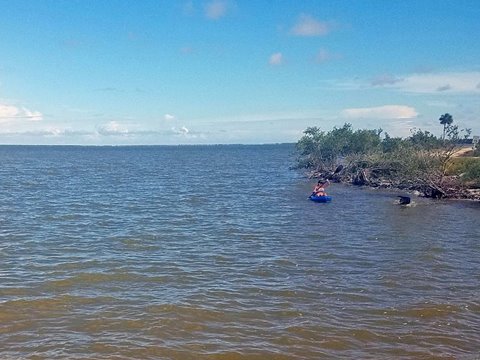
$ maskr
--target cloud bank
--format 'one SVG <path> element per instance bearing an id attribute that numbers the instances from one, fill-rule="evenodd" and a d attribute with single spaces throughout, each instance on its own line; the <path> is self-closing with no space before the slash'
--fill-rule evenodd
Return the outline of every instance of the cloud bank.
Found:
<path id="1" fill-rule="evenodd" d="M 111 121 L 98 127 L 97 132 L 98 130 L 98 134 L 105 136 L 128 136 L 130 133 L 128 129 L 123 125 L 122 125 L 115 121 Z"/>
<path id="2" fill-rule="evenodd" d="M 480 93 L 480 72 L 471 71 L 473 72 L 455 72 L 431 73 L 413 74 L 401 77 L 396 77 L 392 75 L 382 75 L 374 79 L 371 83 L 372 86 L 382 86 L 387 88 L 391 88 L 406 92 L 417 93 L 443 94 L 460 93 Z"/>
<path id="3" fill-rule="evenodd" d="M 376 107 L 354 108 L 344 109 L 341 113 L 342 116 L 350 119 L 406 119 L 415 118 L 418 114 L 415 108 L 407 106 L 401 105 L 385 105 L 383 106 Z"/>
<path id="4" fill-rule="evenodd" d="M 11 105 L 5 104 L 0 104 L 0 121 L 7 121 L 17 119 L 28 119 L 34 121 L 38 121 L 43 119 L 43 114 L 38 111 L 33 111 L 28 109 L 24 107 L 19 107 Z"/>

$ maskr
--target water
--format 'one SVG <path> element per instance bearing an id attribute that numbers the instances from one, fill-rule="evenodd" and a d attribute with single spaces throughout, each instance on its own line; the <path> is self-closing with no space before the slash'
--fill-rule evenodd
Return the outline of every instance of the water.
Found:
<path id="1" fill-rule="evenodd" d="M 437 202 L 418 198 L 414 207 L 402 207 L 392 204 L 399 193 L 361 189 L 333 184 L 328 190 L 335 200 L 327 205 L 306 200 L 314 183 L 287 169 L 293 163 L 291 146 L 258 146 L 138 147 L 0 147 L 0 359 L 229 359 L 412 358 L 477 359 L 480 355 L 480 204 L 465 202 Z"/>

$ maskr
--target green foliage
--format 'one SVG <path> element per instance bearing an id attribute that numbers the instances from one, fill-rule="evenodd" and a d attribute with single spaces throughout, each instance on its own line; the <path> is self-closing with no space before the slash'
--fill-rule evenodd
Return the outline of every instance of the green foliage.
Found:
<path id="1" fill-rule="evenodd" d="M 470 167 L 477 163 L 480 163 L 480 159 L 479 159 L 472 157 L 455 157 L 457 158 L 452 158 L 449 162 L 447 170 L 447 174 L 450 175 L 457 175 L 465 172 Z"/>
<path id="2" fill-rule="evenodd" d="M 309 127 L 304 131 L 304 135 L 296 144 L 297 150 L 299 154 L 298 163 L 298 167 L 303 168 L 313 168 L 319 170 L 326 169 L 330 169 L 337 163 L 339 159 L 349 155 L 360 153 L 365 154 L 378 150 L 381 143 L 380 135 L 383 130 L 359 130 L 353 131 L 351 124 L 346 123 L 340 128 L 334 127 L 330 132 L 325 132 L 316 127 Z"/>
<path id="3" fill-rule="evenodd" d="M 480 161 L 477 161 L 469 165 L 464 173 L 463 180 L 467 182 L 471 182 L 473 186 L 480 187 Z"/>
<path id="4" fill-rule="evenodd" d="M 385 133 L 385 137 L 382 142 L 382 149 L 384 153 L 393 153 L 397 151 L 403 146 L 403 139 L 398 137 L 394 138 L 391 138 L 388 133 Z"/>
<path id="5" fill-rule="evenodd" d="M 445 125 L 449 125 L 453 123 L 453 116 L 448 113 L 444 113 L 446 114 L 441 115 L 439 119 L 440 123 L 440 124 Z"/>
<path id="6" fill-rule="evenodd" d="M 407 140 L 413 147 L 419 150 L 430 150 L 440 148 L 443 144 L 443 142 L 431 133 L 427 131 L 417 130 L 419 129 L 413 129 L 411 136 Z"/>
<path id="7" fill-rule="evenodd" d="M 462 181 L 472 183 L 476 185 L 476 186 L 480 186 L 480 158 L 472 157 L 458 157 L 450 160 L 448 165 L 447 170 L 448 175 L 456 176 L 460 174 Z"/>

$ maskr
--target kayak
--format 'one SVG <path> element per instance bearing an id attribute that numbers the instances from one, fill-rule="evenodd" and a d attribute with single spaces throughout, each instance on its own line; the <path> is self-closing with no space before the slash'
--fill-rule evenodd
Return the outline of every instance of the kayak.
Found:
<path id="1" fill-rule="evenodd" d="M 327 195 L 323 196 L 318 196 L 312 195 L 308 198 L 311 200 L 315 202 L 319 202 L 323 203 L 330 202 L 332 199 L 332 197 Z"/>

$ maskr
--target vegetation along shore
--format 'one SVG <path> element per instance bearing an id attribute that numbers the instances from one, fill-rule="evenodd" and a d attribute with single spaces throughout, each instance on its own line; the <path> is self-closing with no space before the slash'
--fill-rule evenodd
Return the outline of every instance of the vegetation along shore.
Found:
<path id="1" fill-rule="evenodd" d="M 308 177 L 324 178 L 337 182 L 377 188 L 393 188 L 412 192 L 422 196 L 434 198 L 467 199 L 480 201 L 480 146 L 476 145 L 477 137 L 471 137 L 471 129 L 459 129 L 458 125 L 453 125 L 453 117 L 448 113 L 441 116 L 439 120 L 443 128 L 442 136 L 438 137 L 427 131 L 417 129 L 411 130 L 411 135 L 405 138 L 391 137 L 381 129 L 369 129 L 353 130 L 351 124 L 345 124 L 339 128 L 335 127 L 330 131 L 323 131 L 317 127 L 310 127 L 305 130 L 303 137 L 296 143 L 297 157 L 295 168 L 305 170 Z"/>

